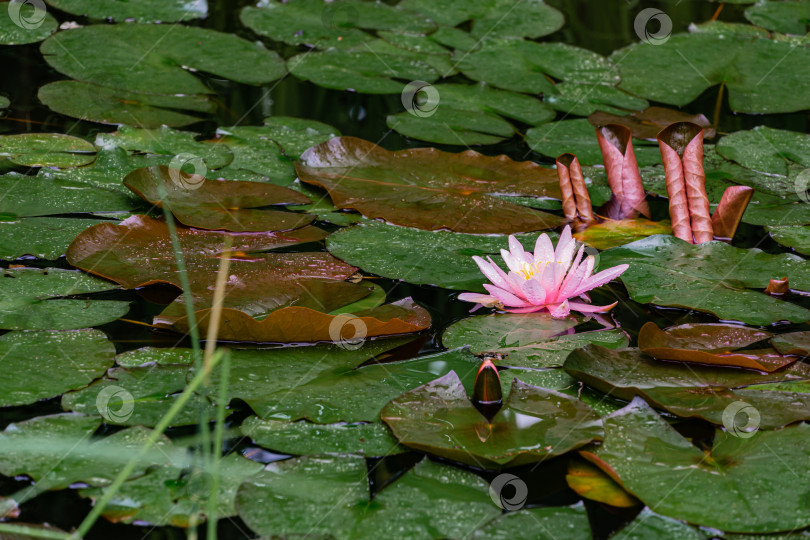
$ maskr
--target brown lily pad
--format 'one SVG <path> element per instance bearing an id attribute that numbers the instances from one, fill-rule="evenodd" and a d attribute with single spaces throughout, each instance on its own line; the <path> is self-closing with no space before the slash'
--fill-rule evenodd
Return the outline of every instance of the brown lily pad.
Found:
<path id="1" fill-rule="evenodd" d="M 300 180 L 326 188 L 337 208 L 357 210 L 368 218 L 380 218 L 395 224 L 427 230 L 447 229 L 468 233 L 512 233 L 533 231 L 562 225 L 564 221 L 558 217 L 509 202 L 493 195 L 514 195 L 561 198 L 556 171 L 531 162 L 516 162 L 505 156 L 489 157 L 473 151 L 450 153 L 430 148 L 409 149 L 392 152 L 365 140 L 352 137 L 337 137 L 307 150 L 295 165 Z"/>
<path id="2" fill-rule="evenodd" d="M 796 356 L 784 356 L 772 347 L 734 352 L 741 348 L 771 337 L 769 332 L 737 325 L 715 324 L 685 324 L 661 331 L 655 323 L 647 322 L 641 329 L 638 338 L 639 347 L 641 351 L 657 359 L 736 367 L 767 372 L 772 372 L 797 360 Z"/>
<path id="3" fill-rule="evenodd" d="M 618 124 L 628 127 L 632 132 L 632 136 L 639 139 L 655 140 L 657 135 L 662 129 L 675 122 L 692 122 L 704 128 L 704 137 L 713 138 L 717 133 L 705 116 L 701 114 L 692 115 L 684 112 L 668 108 L 652 106 L 646 109 L 622 116 L 600 111 L 592 113 L 588 118 L 589 122 L 596 127 L 603 126 L 607 124 Z"/>
<path id="4" fill-rule="evenodd" d="M 78 235 L 66 250 L 67 261 L 74 266 L 116 282 L 129 289 L 156 283 L 167 283 L 180 287 L 180 281 L 168 229 L 165 222 L 140 215 L 135 215 L 117 224 L 106 222 L 90 227 Z M 232 251 L 237 254 L 264 251 L 323 239 L 328 233 L 312 226 L 288 232 L 233 233 L 178 227 L 177 234 L 184 256 L 192 289 L 206 290 L 213 281 L 220 263 L 217 257 L 223 250 L 225 235 L 232 238 Z M 301 255 L 300 265 L 308 271 L 301 277 L 346 279 L 356 269 L 324 253 L 313 254 L 287 254 L 282 260 Z M 262 271 L 262 261 L 275 259 L 280 256 L 266 253 L 234 259 L 231 264 L 232 274 L 254 277 Z"/>
<path id="5" fill-rule="evenodd" d="M 238 341 L 287 343 L 331 341 L 353 347 L 361 343 L 366 338 L 418 332 L 429 327 L 431 322 L 430 313 L 407 298 L 397 302 L 348 315 L 332 315 L 312 308 L 294 305 L 276 310 L 260 320 L 239 309 L 228 308 L 222 309 L 222 320 L 219 328 L 218 339 L 228 341 Z M 185 333 L 189 330 L 188 318 L 184 316 L 178 317 L 166 317 L 164 313 L 155 318 L 155 326 Z M 196 318 L 201 332 L 207 331 L 211 309 L 196 311 Z M 361 285 L 345 284 L 361 289 Z M 332 295 L 322 295 L 326 299 L 330 299 Z"/>
<path id="6" fill-rule="evenodd" d="M 273 184 L 256 182 L 207 179 L 200 175 L 187 173 L 161 165 L 153 167 L 144 167 L 131 172 L 124 179 L 124 184 L 135 193 L 147 201 L 161 208 L 167 202 L 176 219 L 187 226 L 207 229 L 243 232 L 278 231 L 296 229 L 311 223 L 315 217 L 311 215 L 258 208 L 272 205 L 303 204 L 311 202 L 305 195 L 287 188 Z"/>

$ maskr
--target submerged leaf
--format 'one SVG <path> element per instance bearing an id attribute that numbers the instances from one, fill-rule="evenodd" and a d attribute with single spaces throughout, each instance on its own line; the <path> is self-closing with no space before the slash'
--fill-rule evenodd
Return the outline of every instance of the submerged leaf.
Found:
<path id="1" fill-rule="evenodd" d="M 597 249 L 603 250 L 622 245 L 654 235 L 671 233 L 670 223 L 666 220 L 657 222 L 651 221 L 644 218 L 618 220 L 608 220 L 592 224 L 585 229 L 574 234 L 577 240 Z"/>
<path id="2" fill-rule="evenodd" d="M 559 187 L 555 172 L 531 162 L 515 162 L 505 156 L 488 157 L 469 150 L 456 155 L 431 148 L 413 149 L 390 152 L 372 143 L 352 137 L 340 137 L 309 149 L 295 165 L 300 180 L 326 188 L 337 208 L 356 209 L 367 217 L 385 219 L 395 224 L 430 230 L 446 228 L 459 232 L 476 233 L 510 233 L 543 229 L 562 224 L 560 218 L 513 204 L 491 195 L 503 194 L 559 197 Z"/>

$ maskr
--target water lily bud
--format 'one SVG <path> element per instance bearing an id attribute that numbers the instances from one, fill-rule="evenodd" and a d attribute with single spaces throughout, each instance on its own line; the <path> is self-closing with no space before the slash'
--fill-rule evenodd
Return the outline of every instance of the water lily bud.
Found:
<path id="1" fill-rule="evenodd" d="M 500 379 L 497 369 L 490 359 L 486 358 L 482 363 L 476 376 L 472 400 L 473 405 L 490 421 L 500 409 L 503 403 Z"/>

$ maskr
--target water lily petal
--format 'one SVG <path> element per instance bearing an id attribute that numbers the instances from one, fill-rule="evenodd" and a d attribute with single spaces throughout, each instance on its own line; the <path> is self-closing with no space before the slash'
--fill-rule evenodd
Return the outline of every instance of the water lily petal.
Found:
<path id="1" fill-rule="evenodd" d="M 547 234 L 543 233 L 538 238 L 535 245 L 534 256 L 532 262 L 545 262 L 554 260 L 554 248 L 551 239 Z"/>
<path id="2" fill-rule="evenodd" d="M 546 291 L 542 284 L 536 279 L 525 280 L 522 286 L 522 291 L 527 301 L 534 305 L 543 305 L 546 297 Z"/>
<path id="3" fill-rule="evenodd" d="M 598 313 L 607 312 L 618 304 L 618 302 L 615 302 L 609 305 L 603 306 L 595 306 L 590 304 L 586 304 L 575 302 L 570 302 L 569 306 L 571 310 L 576 311 L 583 313 Z"/>
<path id="4" fill-rule="evenodd" d="M 546 309 L 546 305 L 536 305 L 538 306 L 533 306 L 521 308 L 516 308 L 504 309 L 505 312 L 518 314 L 523 313 L 531 313 L 539 311 Z"/>
<path id="5" fill-rule="evenodd" d="M 583 293 L 589 291 L 606 283 L 619 276 L 629 268 L 628 264 L 623 264 L 602 271 L 588 278 L 571 294 L 568 296 L 578 296 Z"/>
<path id="6" fill-rule="evenodd" d="M 546 307 L 549 309 L 550 313 L 553 318 L 560 318 L 567 317 L 570 313 L 570 309 L 569 302 L 566 300 L 556 306 L 550 305 Z"/>
<path id="7" fill-rule="evenodd" d="M 500 251 L 502 259 L 503 259 L 510 271 L 516 272 L 522 269 L 522 259 L 517 259 L 508 251 L 502 248 Z"/>
<path id="8" fill-rule="evenodd" d="M 488 307 L 492 307 L 498 304 L 499 300 L 493 296 L 477 293 L 461 293 L 458 297 L 458 299 L 464 301 L 477 303 Z"/>
<path id="9" fill-rule="evenodd" d="M 495 285 L 502 288 L 508 288 L 509 286 L 502 271 L 498 268 L 496 264 L 490 260 L 489 262 L 478 256 L 473 256 L 473 259 L 476 263 L 483 274 Z"/>
<path id="10" fill-rule="evenodd" d="M 527 253 L 524 249 L 521 243 L 517 240 L 515 236 L 510 235 L 508 241 L 511 254 L 514 259 L 522 263 L 531 264 L 533 261 L 531 254 Z"/>
<path id="11" fill-rule="evenodd" d="M 530 303 L 509 292 L 492 285 L 485 284 L 483 285 L 490 293 L 490 294 L 502 302 L 505 306 L 514 307 L 527 307 L 531 305 Z"/>
<path id="12" fill-rule="evenodd" d="M 570 225 L 566 225 L 566 226 L 560 235 L 556 249 L 554 253 L 555 261 L 560 262 L 564 253 L 569 250 L 573 253 L 576 243 L 572 237 Z"/>
<path id="13" fill-rule="evenodd" d="M 595 260 L 593 256 L 588 256 L 582 263 L 577 266 L 577 268 L 570 271 L 571 277 L 570 281 L 564 284 L 560 291 L 560 296 L 563 298 L 571 298 L 577 296 L 583 292 L 586 292 L 591 289 L 583 289 L 578 295 L 576 292 L 588 278 L 591 274 L 594 266 Z"/>

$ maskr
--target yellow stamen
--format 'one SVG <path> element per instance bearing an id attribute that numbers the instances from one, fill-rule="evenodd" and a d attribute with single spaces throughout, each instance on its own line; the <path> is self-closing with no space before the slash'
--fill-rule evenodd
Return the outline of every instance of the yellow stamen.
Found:
<path id="1" fill-rule="evenodd" d="M 562 264 L 558 261 L 539 261 L 531 264 L 526 263 L 522 263 L 522 268 L 516 272 L 527 280 L 530 279 L 543 270 L 551 263 L 554 262 L 557 264 Z"/>

